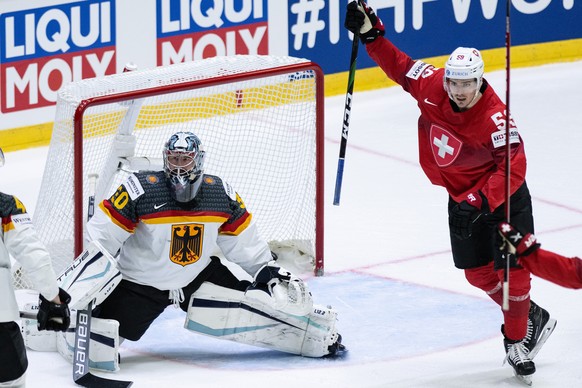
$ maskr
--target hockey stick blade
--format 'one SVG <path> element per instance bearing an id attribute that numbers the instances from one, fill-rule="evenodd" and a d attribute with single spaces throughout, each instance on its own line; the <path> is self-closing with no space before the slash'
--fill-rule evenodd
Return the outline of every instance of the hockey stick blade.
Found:
<path id="1" fill-rule="evenodd" d="M 77 310 L 77 324 L 76 328 L 73 361 L 73 380 L 78 385 L 89 388 L 122 388 L 129 387 L 134 383 L 130 381 L 115 380 L 103 378 L 89 373 L 89 354 L 92 308 L 93 303 L 91 301 L 85 310 Z"/>
<path id="2" fill-rule="evenodd" d="M 87 373 L 76 380 L 75 379 L 75 383 L 80 386 L 90 388 L 123 388 L 130 387 L 133 383 L 132 381 L 128 381 L 114 380 L 104 378 L 94 375 L 90 373 Z"/>

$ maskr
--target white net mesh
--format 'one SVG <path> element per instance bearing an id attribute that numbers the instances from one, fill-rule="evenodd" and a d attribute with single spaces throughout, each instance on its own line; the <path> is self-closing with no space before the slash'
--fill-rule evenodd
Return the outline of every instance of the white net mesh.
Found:
<path id="1" fill-rule="evenodd" d="M 98 174 L 96 203 L 111 194 L 131 170 L 161 168 L 161 154 L 164 142 L 177 130 L 192 131 L 199 136 L 207 152 L 205 168 L 206 173 L 218 175 L 233 185 L 253 214 L 262 236 L 274 246 L 292 246 L 308 256 L 308 266 L 313 266 L 316 221 L 317 119 L 315 98 L 324 98 L 317 93 L 315 72 L 306 60 L 288 57 L 256 56 L 236 56 L 216 58 L 74 82 L 59 91 L 56 116 L 43 179 L 34 217 L 35 227 L 52 254 L 55 271 L 59 272 L 74 259 L 74 230 L 85 226 L 74 224 L 74 180 L 73 133 L 75 111 L 81 102 L 97 96 L 109 96 L 139 90 L 144 92 L 136 99 L 90 105 L 83 117 L 83 201 L 86 215 L 89 192 L 88 174 Z M 227 84 L 183 89 L 182 84 L 214 78 L 229 79 Z M 263 70 L 304 63 L 305 69 L 277 75 L 264 74 Z M 26 276 L 18 271 L 15 275 L 15 286 L 27 288 Z"/>

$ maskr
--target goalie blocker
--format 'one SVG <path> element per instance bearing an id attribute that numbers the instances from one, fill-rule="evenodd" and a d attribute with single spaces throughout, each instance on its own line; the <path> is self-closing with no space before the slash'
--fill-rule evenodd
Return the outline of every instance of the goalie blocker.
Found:
<path id="1" fill-rule="evenodd" d="M 209 336 L 309 357 L 320 357 L 336 355 L 345 351 L 335 325 L 338 313 L 330 307 L 314 305 L 306 284 L 300 279 L 278 266 L 273 261 L 257 272 L 254 283 L 244 292 L 226 288 L 206 282 L 191 296 L 185 324 L 186 329 Z"/>

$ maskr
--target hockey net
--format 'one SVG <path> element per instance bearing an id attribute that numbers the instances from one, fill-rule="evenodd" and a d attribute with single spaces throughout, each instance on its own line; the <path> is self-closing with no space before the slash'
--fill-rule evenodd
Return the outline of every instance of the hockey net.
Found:
<path id="1" fill-rule="evenodd" d="M 40 237 L 50 251 L 55 271 L 60 272 L 82 251 L 92 177 L 96 177 L 95 204 L 110 196 L 129 174 L 138 170 L 162 170 L 162 145 L 176 131 L 192 131 L 199 136 L 206 150 L 205 172 L 221 177 L 232 185 L 242 197 L 257 223 L 260 234 L 279 255 L 294 262 L 283 264 L 299 272 L 314 271 L 317 276 L 323 274 L 323 75 L 318 65 L 304 59 L 268 56 L 234 56 L 215 58 L 73 82 L 59 91 L 54 126 L 41 187 L 33 220 Z M 14 274 L 16 288 L 30 288 L 25 274 L 19 268 Z"/>

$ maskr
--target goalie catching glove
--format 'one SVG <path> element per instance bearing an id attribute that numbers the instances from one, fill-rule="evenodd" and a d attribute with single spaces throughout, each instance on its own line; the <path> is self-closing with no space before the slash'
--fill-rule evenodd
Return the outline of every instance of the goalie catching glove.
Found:
<path id="1" fill-rule="evenodd" d="M 385 30 L 383 23 L 376 15 L 373 9 L 363 2 L 359 3 L 354 0 L 347 5 L 346 17 L 344 25 L 346 29 L 359 36 L 363 44 L 367 44 L 373 42 L 380 36 L 384 36 Z"/>
<path id="2" fill-rule="evenodd" d="M 70 295 L 65 291 L 59 287 L 59 294 L 58 294 L 61 304 L 56 303 L 48 300 L 40 294 L 39 309 L 37 316 L 37 324 L 38 330 L 65 331 L 69 328 L 70 322 L 70 313 L 68 305 L 70 303 L 71 299 Z"/>
<path id="3" fill-rule="evenodd" d="M 313 307 L 313 302 L 311 294 L 308 289 L 306 284 L 299 278 L 280 266 L 273 260 L 268 263 L 259 269 L 254 277 L 254 281 L 251 286 L 247 289 L 246 294 L 249 298 L 254 298 L 272 306 L 276 310 L 282 311 L 290 314 L 302 316 L 309 314 Z"/>

